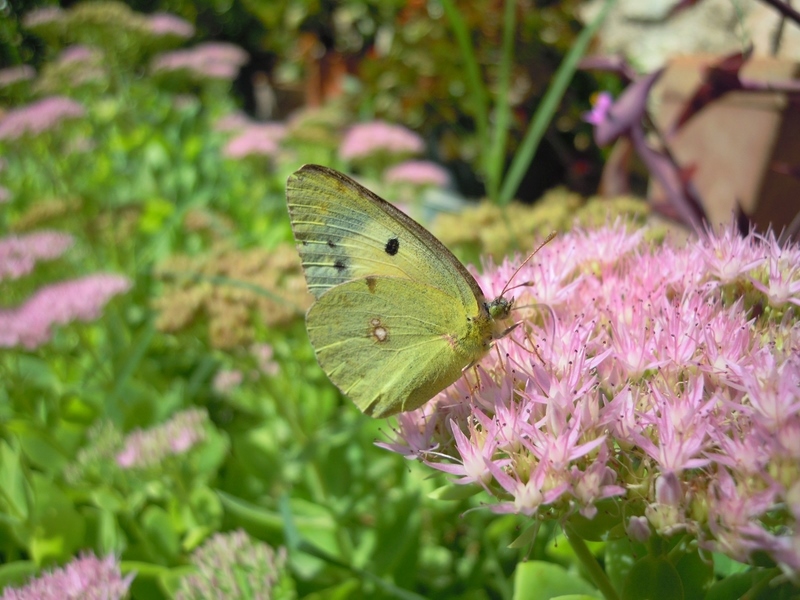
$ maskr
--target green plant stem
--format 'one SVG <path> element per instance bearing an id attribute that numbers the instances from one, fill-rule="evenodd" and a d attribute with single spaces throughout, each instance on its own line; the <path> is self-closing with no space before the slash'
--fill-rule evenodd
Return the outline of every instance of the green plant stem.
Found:
<path id="1" fill-rule="evenodd" d="M 750 600 L 761 597 L 762 593 L 772 582 L 774 578 L 780 575 L 780 569 L 768 569 L 761 574 L 759 579 L 741 598 L 741 600 Z"/>
<path id="2" fill-rule="evenodd" d="M 442 0 L 443 9 L 450 23 L 465 64 L 467 84 L 474 101 L 474 117 L 481 148 L 489 148 L 489 105 L 488 92 L 483 82 L 476 54 L 473 47 L 469 31 L 464 20 L 455 5 L 454 0 Z M 487 167 L 485 163 L 481 165 L 481 170 L 486 176 Z M 485 153 L 482 158 L 486 159 Z M 512 4 L 513 0 L 509 0 Z"/>
<path id="3" fill-rule="evenodd" d="M 588 25 L 580 34 L 559 67 L 535 114 L 503 182 L 500 193 L 496 200 L 501 206 L 509 203 L 513 198 L 531 162 L 540 141 L 550 123 L 573 76 L 580 60 L 584 55 L 592 38 L 616 0 L 606 0 L 605 4 L 593 22 Z"/>
<path id="4" fill-rule="evenodd" d="M 511 118 L 511 106 L 509 98 L 509 94 L 514 53 L 513 53 L 515 33 L 515 16 L 516 0 L 506 0 L 505 4 L 501 62 L 500 62 L 498 95 L 494 104 L 494 121 L 491 144 L 488 150 L 486 179 L 488 196 L 492 201 L 496 201 L 500 190 L 505 162 L 505 152 Z"/>
<path id="5" fill-rule="evenodd" d="M 562 527 L 568 542 L 588 574 L 592 581 L 607 600 L 619 600 L 618 594 L 583 540 L 568 523 L 563 523 Z"/>
<path id="6" fill-rule="evenodd" d="M 94 366 L 89 373 L 85 382 L 87 384 L 98 377 L 105 377 L 110 381 L 113 377 L 113 373 L 108 360 L 108 356 L 102 356 L 98 355 L 97 350 L 91 340 L 86 328 L 78 326 L 76 330 L 82 346 L 89 355 L 94 364 Z"/>
<path id="7" fill-rule="evenodd" d="M 290 551 L 298 551 L 313 556 L 353 574 L 362 579 L 371 581 L 383 592 L 388 596 L 404 600 L 424 600 L 423 597 L 411 591 L 398 587 L 367 570 L 363 570 L 348 563 L 320 548 L 312 541 L 304 539 L 295 525 L 288 496 L 282 496 L 279 500 L 279 510 L 283 520 L 285 542 Z"/>
<path id="8" fill-rule="evenodd" d="M 112 415 L 119 416 L 119 408 L 117 404 L 130 378 L 138 368 L 144 357 L 156 333 L 155 323 L 150 319 L 137 335 L 135 340 L 132 341 L 127 357 L 117 373 L 113 389 L 107 397 L 106 402 L 107 414 Z"/>
<path id="9" fill-rule="evenodd" d="M 691 540 L 690 536 L 686 535 L 683 535 L 680 541 L 676 544 L 673 547 L 667 554 L 668 560 L 674 564 L 678 562 L 682 556 L 687 552 L 687 547 Z"/>

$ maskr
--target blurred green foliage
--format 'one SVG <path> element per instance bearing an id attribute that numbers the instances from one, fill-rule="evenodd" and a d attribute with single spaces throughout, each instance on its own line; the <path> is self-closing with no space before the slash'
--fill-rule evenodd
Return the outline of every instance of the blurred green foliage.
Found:
<path id="1" fill-rule="evenodd" d="M 264 25 L 265 34 L 258 47 L 274 57 L 273 81 L 279 86 L 297 87 L 309 74 L 307 68 L 325 55 L 346 65 L 347 71 L 358 78 L 351 91 L 356 97 L 361 118 L 378 118 L 403 123 L 425 135 L 434 158 L 457 169 L 460 184 L 477 194 L 485 175 L 481 154 L 487 141 L 481 138 L 478 99 L 469 85 L 467 62 L 454 35 L 454 26 L 440 1 L 387 2 L 361 0 L 330 2 L 315 0 L 300 1 L 244 0 L 242 5 Z M 457 3 L 459 14 L 469 32 L 486 92 L 510 111 L 509 135 L 500 151 L 506 164 L 519 148 L 525 130 L 563 58 L 574 44 L 583 26 L 575 14 L 581 2 L 514 2 L 510 73 L 506 90 L 502 74 L 505 58 L 502 54 L 504 0 L 483 0 Z M 554 164 L 551 152 L 542 153 L 538 158 L 535 185 L 528 184 L 523 191 L 530 202 L 548 186 L 554 185 L 589 146 L 589 128 L 579 118 L 585 108 L 579 99 L 588 97 L 593 85 L 591 77 L 579 72 L 548 133 L 552 144 L 558 148 L 559 162 Z"/>
<path id="2" fill-rule="evenodd" d="M 474 95 L 469 88 L 465 59 L 455 39 L 452 26 L 439 0 L 405 2 L 369 0 L 322 1 L 318 0 L 159 0 L 129 0 L 126 4 L 138 11 L 166 10 L 182 16 L 197 27 L 197 38 L 231 40 L 245 47 L 254 57 L 235 86 L 250 99 L 253 91 L 250 79 L 256 71 L 268 73 L 271 84 L 291 108 L 309 76 L 308 67 L 326 55 L 341 63 L 355 77 L 345 82 L 345 88 L 356 97 L 359 118 L 379 118 L 402 123 L 424 134 L 433 156 L 453 169 L 459 184 L 472 195 L 480 195 L 485 176 L 480 155 L 485 141 L 479 135 Z M 516 152 L 526 128 L 549 83 L 582 28 L 576 12 L 581 2 L 515 2 L 512 62 L 508 91 L 501 85 L 504 0 L 483 0 L 457 4 L 461 15 L 470 32 L 481 74 L 489 93 L 510 107 L 509 135 L 502 147 L 503 162 L 507 163 Z M 545 148 L 537 154 L 535 166 L 520 192 L 530 201 L 568 174 L 577 179 L 571 183 L 592 188 L 572 171 L 572 163 L 582 159 L 590 146 L 590 128 L 580 120 L 585 100 L 595 85 L 589 76 L 579 73 L 547 134 Z M 6 33 L 0 28 L 0 45 L 10 64 L 31 61 L 38 65 L 47 53 L 40 40 L 16 25 L 16 21 L 31 5 L 11 2 L 7 7 Z"/>

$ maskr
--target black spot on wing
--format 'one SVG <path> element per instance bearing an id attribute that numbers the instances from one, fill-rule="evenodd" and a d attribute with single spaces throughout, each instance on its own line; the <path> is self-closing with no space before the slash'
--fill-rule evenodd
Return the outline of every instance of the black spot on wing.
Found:
<path id="1" fill-rule="evenodd" d="M 347 265 L 344 259 L 341 258 L 337 258 L 333 264 L 333 265 L 336 270 L 340 272 L 344 271 L 347 267 Z"/>
<path id="2" fill-rule="evenodd" d="M 327 245 L 331 248 L 335 248 L 336 246 L 336 245 L 331 239 L 327 240 Z"/>
<path id="3" fill-rule="evenodd" d="M 393 256 L 397 254 L 399 250 L 399 240 L 396 236 L 388 240 L 385 247 L 385 252 L 391 256 Z"/>

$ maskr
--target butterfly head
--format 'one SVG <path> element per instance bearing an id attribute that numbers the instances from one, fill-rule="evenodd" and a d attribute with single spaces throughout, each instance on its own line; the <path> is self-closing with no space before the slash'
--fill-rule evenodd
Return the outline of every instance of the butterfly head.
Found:
<path id="1" fill-rule="evenodd" d="M 507 299 L 501 296 L 485 304 L 488 313 L 494 321 L 501 321 L 507 319 L 513 307 L 514 300 L 513 298 Z"/>

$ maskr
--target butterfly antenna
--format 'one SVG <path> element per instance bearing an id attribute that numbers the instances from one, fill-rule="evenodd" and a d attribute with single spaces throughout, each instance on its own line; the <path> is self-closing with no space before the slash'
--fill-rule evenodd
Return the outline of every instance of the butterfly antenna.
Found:
<path id="1" fill-rule="evenodd" d="M 501 292 L 500 297 L 502 298 L 509 289 L 510 284 L 524 266 L 548 243 L 555 237 L 557 233 L 556 231 L 552 231 L 542 243 L 520 264 L 509 279 Z"/>

